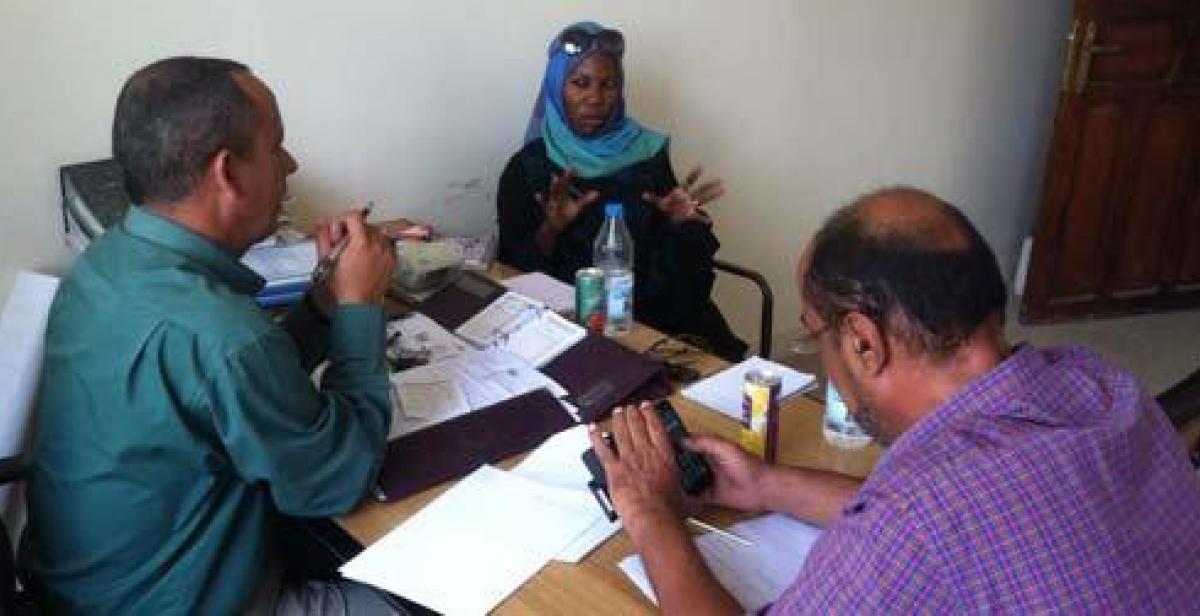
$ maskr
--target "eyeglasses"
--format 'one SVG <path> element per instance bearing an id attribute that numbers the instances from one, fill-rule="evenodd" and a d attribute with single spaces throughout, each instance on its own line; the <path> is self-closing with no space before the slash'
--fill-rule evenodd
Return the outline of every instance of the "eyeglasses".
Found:
<path id="1" fill-rule="evenodd" d="M 700 338 L 684 334 L 674 338 L 664 336 L 652 344 L 645 353 L 652 358 L 662 362 L 665 366 L 669 380 L 674 382 L 689 383 L 699 379 L 700 373 L 690 365 L 702 357 L 704 353 L 708 352 L 708 342 Z"/>
<path id="2" fill-rule="evenodd" d="M 606 52 L 618 57 L 622 56 L 624 49 L 624 40 L 621 33 L 614 30 L 604 29 L 594 33 L 578 28 L 570 28 L 560 36 L 560 48 L 569 56 L 575 56 L 587 53 L 594 50 Z"/>

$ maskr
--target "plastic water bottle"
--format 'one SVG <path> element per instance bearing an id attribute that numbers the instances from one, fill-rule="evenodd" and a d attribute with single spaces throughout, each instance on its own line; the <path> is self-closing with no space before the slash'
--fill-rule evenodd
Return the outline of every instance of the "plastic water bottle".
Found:
<path id="1" fill-rule="evenodd" d="M 603 271 L 605 280 L 605 335 L 612 337 L 624 335 L 630 331 L 633 323 L 634 253 L 634 244 L 623 217 L 623 206 L 619 203 L 608 203 L 605 207 L 605 220 L 593 244 L 593 266 Z"/>
<path id="2" fill-rule="evenodd" d="M 872 439 L 854 420 L 831 379 L 827 379 L 824 422 L 823 431 L 826 441 L 835 446 L 850 449 L 855 449 L 863 447 L 870 443 Z"/>

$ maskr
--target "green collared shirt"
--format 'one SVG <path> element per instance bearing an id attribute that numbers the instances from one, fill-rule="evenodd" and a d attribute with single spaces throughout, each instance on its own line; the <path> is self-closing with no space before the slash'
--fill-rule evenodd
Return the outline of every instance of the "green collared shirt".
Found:
<path id="1" fill-rule="evenodd" d="M 30 518 L 22 559 L 54 611 L 151 614 L 190 613 L 230 614 L 244 608 L 260 580 L 270 547 L 270 520 L 276 511 L 295 516 L 329 516 L 349 511 L 367 493 L 379 468 L 390 423 L 390 396 L 384 352 L 384 314 L 378 306 L 340 306 L 328 323 L 302 305 L 276 325 L 253 301 L 264 281 L 221 247 L 140 207 L 132 207 L 122 222 L 90 245 L 61 285 L 51 311 L 27 486 Z M 331 360 L 316 389 L 309 373 L 325 356 Z"/>

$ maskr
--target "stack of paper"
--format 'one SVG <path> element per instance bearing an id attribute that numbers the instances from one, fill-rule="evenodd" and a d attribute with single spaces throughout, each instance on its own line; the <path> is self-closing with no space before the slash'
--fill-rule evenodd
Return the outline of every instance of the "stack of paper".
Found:
<path id="1" fill-rule="evenodd" d="M 537 572 L 564 545 L 585 530 L 591 519 L 570 497 L 561 498 L 558 491 L 486 465 L 459 482 L 447 492 L 343 566 L 340 573 L 349 578 L 387 590 L 448 615 L 486 613 Z"/>
<path id="2" fill-rule="evenodd" d="M 680 393 L 685 397 L 716 410 L 732 418 L 740 420 L 742 416 L 742 392 L 745 374 L 753 370 L 768 371 L 781 375 L 782 381 L 780 396 L 781 400 L 810 388 L 814 385 L 815 377 L 810 374 L 802 373 L 777 363 L 757 357 L 752 357 L 685 388 Z"/>
<path id="3" fill-rule="evenodd" d="M 810 549 L 820 535 L 820 529 L 781 514 L 772 514 L 734 525 L 729 530 L 753 543 L 751 547 L 740 545 L 714 533 L 708 533 L 697 538 L 696 544 L 705 561 L 723 587 L 729 591 L 747 613 L 755 613 L 778 598 L 797 577 Z M 658 604 L 640 556 L 631 556 L 621 562 L 620 567 L 651 601 Z"/>
<path id="4" fill-rule="evenodd" d="M 583 510 L 590 511 L 591 522 L 585 530 L 555 554 L 554 559 L 563 562 L 576 563 L 619 530 L 621 526 L 620 522 L 610 522 L 586 485 L 592 477 L 581 459 L 582 454 L 591 447 L 587 426 L 579 425 L 554 435 L 533 451 L 517 466 L 510 472 L 548 487 L 563 490 L 564 494 L 572 494 Z"/>
<path id="5" fill-rule="evenodd" d="M 267 282 L 256 298 L 259 304 L 264 307 L 269 307 L 291 303 L 301 298 L 309 287 L 312 273 L 316 266 L 317 254 L 315 241 L 310 240 L 292 244 L 256 245 L 244 254 L 241 261 L 247 267 L 254 271 Z"/>

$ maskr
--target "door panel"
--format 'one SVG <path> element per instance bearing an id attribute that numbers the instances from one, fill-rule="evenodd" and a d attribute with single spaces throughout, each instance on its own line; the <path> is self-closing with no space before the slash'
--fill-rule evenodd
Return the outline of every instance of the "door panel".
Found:
<path id="1" fill-rule="evenodd" d="M 1094 300 L 1102 282 L 1102 271 L 1095 265 L 1104 261 L 1103 244 L 1094 240 L 1104 235 L 1107 215 L 1107 196 L 1111 190 L 1116 161 L 1117 143 L 1120 131 L 1121 115 L 1119 107 L 1114 104 L 1103 104 L 1083 110 L 1082 115 L 1076 166 L 1071 175 L 1072 194 L 1070 200 L 1064 204 L 1065 211 L 1064 224 L 1056 235 L 1061 251 L 1055 267 L 1056 292 L 1051 301 L 1061 303 Z"/>
<path id="2" fill-rule="evenodd" d="M 1041 208 L 1035 227 L 1033 251 L 1021 314 L 1023 321 L 1041 321 L 1200 305 L 1200 125 L 1200 0 L 1076 0 L 1076 18 L 1069 41 Z"/>
<path id="3" fill-rule="evenodd" d="M 1119 246 L 1112 272 L 1114 297 L 1127 297 L 1159 291 L 1163 273 L 1160 266 L 1166 250 L 1174 246 L 1164 241 L 1173 237 L 1171 215 L 1176 205 L 1175 201 L 1182 192 L 1179 182 L 1184 179 L 1183 166 L 1190 136 L 1188 130 L 1190 107 L 1176 102 L 1166 102 L 1150 111 L 1145 130 L 1135 138 L 1144 136 L 1133 154 L 1135 161 L 1132 189 L 1127 208 L 1122 208 L 1111 232 L 1113 245 Z"/>

